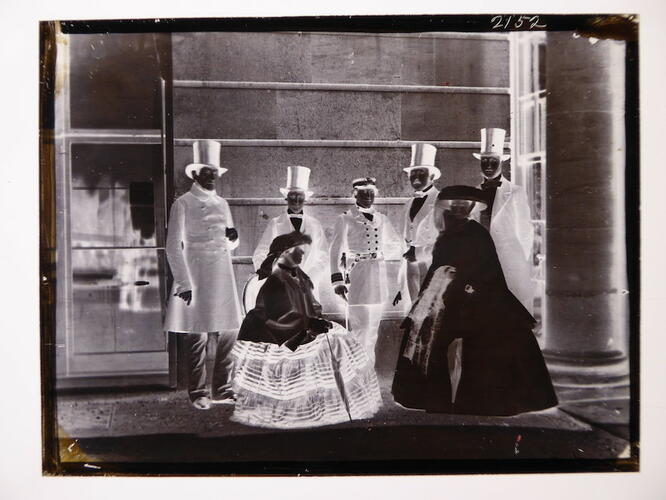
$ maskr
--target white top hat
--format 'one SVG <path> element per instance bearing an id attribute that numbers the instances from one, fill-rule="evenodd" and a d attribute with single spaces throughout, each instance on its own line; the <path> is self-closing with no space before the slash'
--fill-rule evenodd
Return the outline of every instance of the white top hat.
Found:
<path id="1" fill-rule="evenodd" d="M 412 153 L 410 167 L 403 168 L 403 171 L 408 173 L 412 170 L 418 168 L 427 168 L 434 176 L 434 180 L 440 179 L 441 173 L 440 169 L 434 166 L 437 149 L 434 145 L 419 143 L 411 145 Z"/>
<path id="2" fill-rule="evenodd" d="M 228 169 L 220 167 L 220 155 L 221 145 L 219 142 L 212 140 L 199 140 L 193 142 L 193 162 L 185 167 L 186 174 L 189 178 L 193 178 L 192 172 L 196 171 L 197 172 L 203 167 L 208 167 L 217 170 L 218 177 L 225 173 Z"/>
<path id="3" fill-rule="evenodd" d="M 309 185 L 309 179 L 311 171 L 308 167 L 300 166 L 287 166 L 287 184 L 285 188 L 280 188 L 280 192 L 285 196 L 291 191 L 301 191 L 305 193 L 306 197 L 312 196 L 312 191 L 308 191 Z"/>
<path id="4" fill-rule="evenodd" d="M 506 132 L 504 129 L 496 128 L 485 128 L 481 130 L 481 149 L 480 153 L 472 153 L 475 158 L 479 159 L 483 156 L 499 156 L 502 162 L 510 158 L 509 154 L 503 154 L 504 150 L 504 143 Z"/>

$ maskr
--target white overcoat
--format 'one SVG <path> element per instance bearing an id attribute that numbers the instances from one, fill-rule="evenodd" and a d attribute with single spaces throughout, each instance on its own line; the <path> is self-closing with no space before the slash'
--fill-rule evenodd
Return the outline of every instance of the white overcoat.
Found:
<path id="1" fill-rule="evenodd" d="M 239 239 L 232 242 L 225 236 L 226 229 L 234 226 L 228 203 L 214 192 L 205 190 L 195 182 L 189 191 L 176 200 L 171 209 L 167 234 L 166 253 L 174 280 L 168 303 L 164 331 L 191 333 L 216 332 L 235 335 L 240 327 L 241 315 L 231 256 L 231 251 L 239 245 Z M 189 305 L 183 300 L 174 295 L 188 290 L 192 290 L 192 299 Z"/>
<path id="2" fill-rule="evenodd" d="M 312 244 L 306 247 L 303 261 L 300 267 L 311 279 L 315 288 L 315 297 L 320 298 L 321 289 L 328 281 L 329 274 L 328 242 L 321 224 L 315 217 L 303 213 L 303 218 L 300 229 L 301 233 L 308 234 L 312 239 Z M 295 230 L 290 219 L 290 215 L 286 211 L 270 220 L 259 241 L 252 257 L 254 267 L 257 271 L 268 254 L 270 245 L 274 238 L 280 235 L 290 233 Z"/>
<path id="3" fill-rule="evenodd" d="M 333 282 L 333 286 L 344 283 L 340 276 L 349 273 L 348 298 L 349 305 L 370 305 L 385 304 L 388 297 L 388 284 L 385 259 L 399 259 L 404 251 L 404 243 L 384 214 L 373 210 L 373 220 L 369 221 L 355 206 L 337 217 L 330 249 L 330 271 L 339 278 Z M 343 252 L 346 258 L 346 270 L 341 263 Z M 361 258 L 357 260 L 356 256 L 370 256 L 376 254 L 376 258 Z"/>
<path id="4" fill-rule="evenodd" d="M 497 189 L 492 209 L 490 228 L 490 233 L 493 239 L 508 287 L 531 314 L 533 311 L 534 287 L 532 279 L 532 267 L 531 263 L 534 234 L 526 192 L 523 187 L 516 185 L 502 176 L 502 183 Z M 480 211 L 475 210 L 474 215 L 475 220 L 480 220 Z"/>
<path id="5" fill-rule="evenodd" d="M 432 213 L 439 191 L 433 186 L 427 192 L 426 199 L 423 205 L 412 221 L 410 217 L 410 210 L 415 198 L 406 203 L 403 215 L 403 238 L 407 249 L 411 246 L 415 247 L 416 262 L 408 263 L 404 258 L 401 266 L 399 280 L 406 279 L 410 295 L 411 301 L 414 301 L 432 261 L 432 252 L 438 233 L 434 226 Z"/>

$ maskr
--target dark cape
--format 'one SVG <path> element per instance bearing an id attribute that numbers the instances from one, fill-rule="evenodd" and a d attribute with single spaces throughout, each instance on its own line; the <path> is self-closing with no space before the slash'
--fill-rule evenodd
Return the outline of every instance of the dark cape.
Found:
<path id="1" fill-rule="evenodd" d="M 434 271 L 442 266 L 454 266 L 457 274 L 443 295 L 444 309 L 435 321 L 424 321 L 418 336 L 428 327 L 433 338 L 426 370 L 420 370 L 404 354 L 412 325 L 408 319 L 403 324 L 405 331 L 392 388 L 395 401 L 406 407 L 424 409 L 429 412 L 480 415 L 511 415 L 548 408 L 557 405 L 557 399 L 541 352 L 532 332 L 535 320 L 508 289 L 492 238 L 486 229 L 474 220 L 467 220 L 453 229 L 448 229 L 440 234 L 434 246 L 432 264 L 422 286 L 419 298 L 430 284 Z M 456 338 L 462 338 L 462 373 L 455 400 L 453 404 L 447 353 L 448 345 Z"/>
<path id="2" fill-rule="evenodd" d="M 255 308 L 248 312 L 241 326 L 237 340 L 278 344 L 284 344 L 293 351 L 300 345 L 310 342 L 317 336 L 308 329 L 311 319 L 320 317 L 322 308 L 312 294 L 313 286 L 312 281 L 298 266 L 294 271 L 294 275 L 288 271 L 277 267 L 267 279 L 258 293 Z"/>

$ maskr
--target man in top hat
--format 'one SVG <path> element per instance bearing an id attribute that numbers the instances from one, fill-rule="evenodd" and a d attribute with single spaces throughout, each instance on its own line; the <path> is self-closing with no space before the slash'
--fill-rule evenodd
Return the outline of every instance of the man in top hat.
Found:
<path id="1" fill-rule="evenodd" d="M 279 190 L 285 198 L 287 205 L 286 211 L 270 220 L 253 254 L 253 264 L 258 273 L 262 264 L 268 255 L 270 244 L 278 236 L 296 231 L 311 236 L 312 242 L 307 248 L 300 267 L 310 278 L 314 285 L 315 297 L 320 300 L 320 292 L 323 287 L 323 280 L 327 279 L 328 273 L 328 242 L 321 224 L 316 218 L 304 212 L 304 205 L 306 201 L 312 194 L 309 188 L 310 169 L 303 166 L 288 166 L 287 171 L 287 185 Z"/>
<path id="2" fill-rule="evenodd" d="M 212 382 L 212 400 L 224 403 L 233 403 L 230 376 L 232 359 L 230 355 L 241 321 L 241 315 L 230 252 L 239 245 L 239 241 L 228 203 L 215 192 L 216 181 L 227 169 L 220 167 L 220 144 L 214 140 L 194 141 L 194 162 L 186 166 L 186 174 L 194 181 L 189 191 L 175 200 L 171 208 L 166 246 L 166 254 L 174 279 L 170 294 L 164 330 L 188 334 L 189 356 L 189 382 L 188 389 L 191 403 L 198 409 L 209 409 L 211 404 L 211 395 L 206 388 L 206 352 L 208 333 L 218 332 L 218 340 Z"/>
<path id="3" fill-rule="evenodd" d="M 441 172 L 434 164 L 437 150 L 435 146 L 428 144 L 413 144 L 410 166 L 402 169 L 408 174 L 410 183 L 414 191 L 414 198 L 406 203 L 403 224 L 403 238 L 409 250 L 403 255 L 404 263 L 404 270 L 411 301 L 415 300 L 432 260 L 432 250 L 438 234 L 432 222 L 432 211 L 439 192 L 433 183 L 441 176 Z M 401 297 L 396 297 L 396 303 Z"/>
<path id="4" fill-rule="evenodd" d="M 335 293 L 344 299 L 348 305 L 349 329 L 366 351 L 373 366 L 375 361 L 375 349 L 383 308 L 388 296 L 388 285 L 385 258 L 397 257 L 404 248 L 398 235 L 386 216 L 374 209 L 373 205 L 377 191 L 375 178 L 359 178 L 352 182 L 353 192 L 356 202 L 354 207 L 338 216 L 334 229 L 330 251 L 331 278 Z"/>
<path id="5" fill-rule="evenodd" d="M 534 234 L 526 192 L 521 186 L 516 185 L 505 178 L 501 172 L 502 163 L 511 157 L 504 153 L 505 130 L 497 128 L 483 128 L 481 132 L 481 152 L 472 154 L 480 161 L 481 172 L 484 179 L 480 186 L 487 198 L 487 208 L 475 214 L 475 218 L 489 231 L 495 244 L 508 287 L 530 313 L 533 309 L 533 285 L 531 277 L 531 257 Z"/>

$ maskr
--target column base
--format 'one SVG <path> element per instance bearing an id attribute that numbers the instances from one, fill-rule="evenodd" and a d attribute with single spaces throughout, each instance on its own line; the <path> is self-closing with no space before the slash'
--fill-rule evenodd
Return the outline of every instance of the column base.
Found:
<path id="1" fill-rule="evenodd" d="M 544 356 L 555 388 L 570 389 L 585 389 L 623 387 L 629 385 L 629 363 L 627 357 L 619 351 L 582 353 L 574 355 L 570 355 L 544 350 Z"/>

